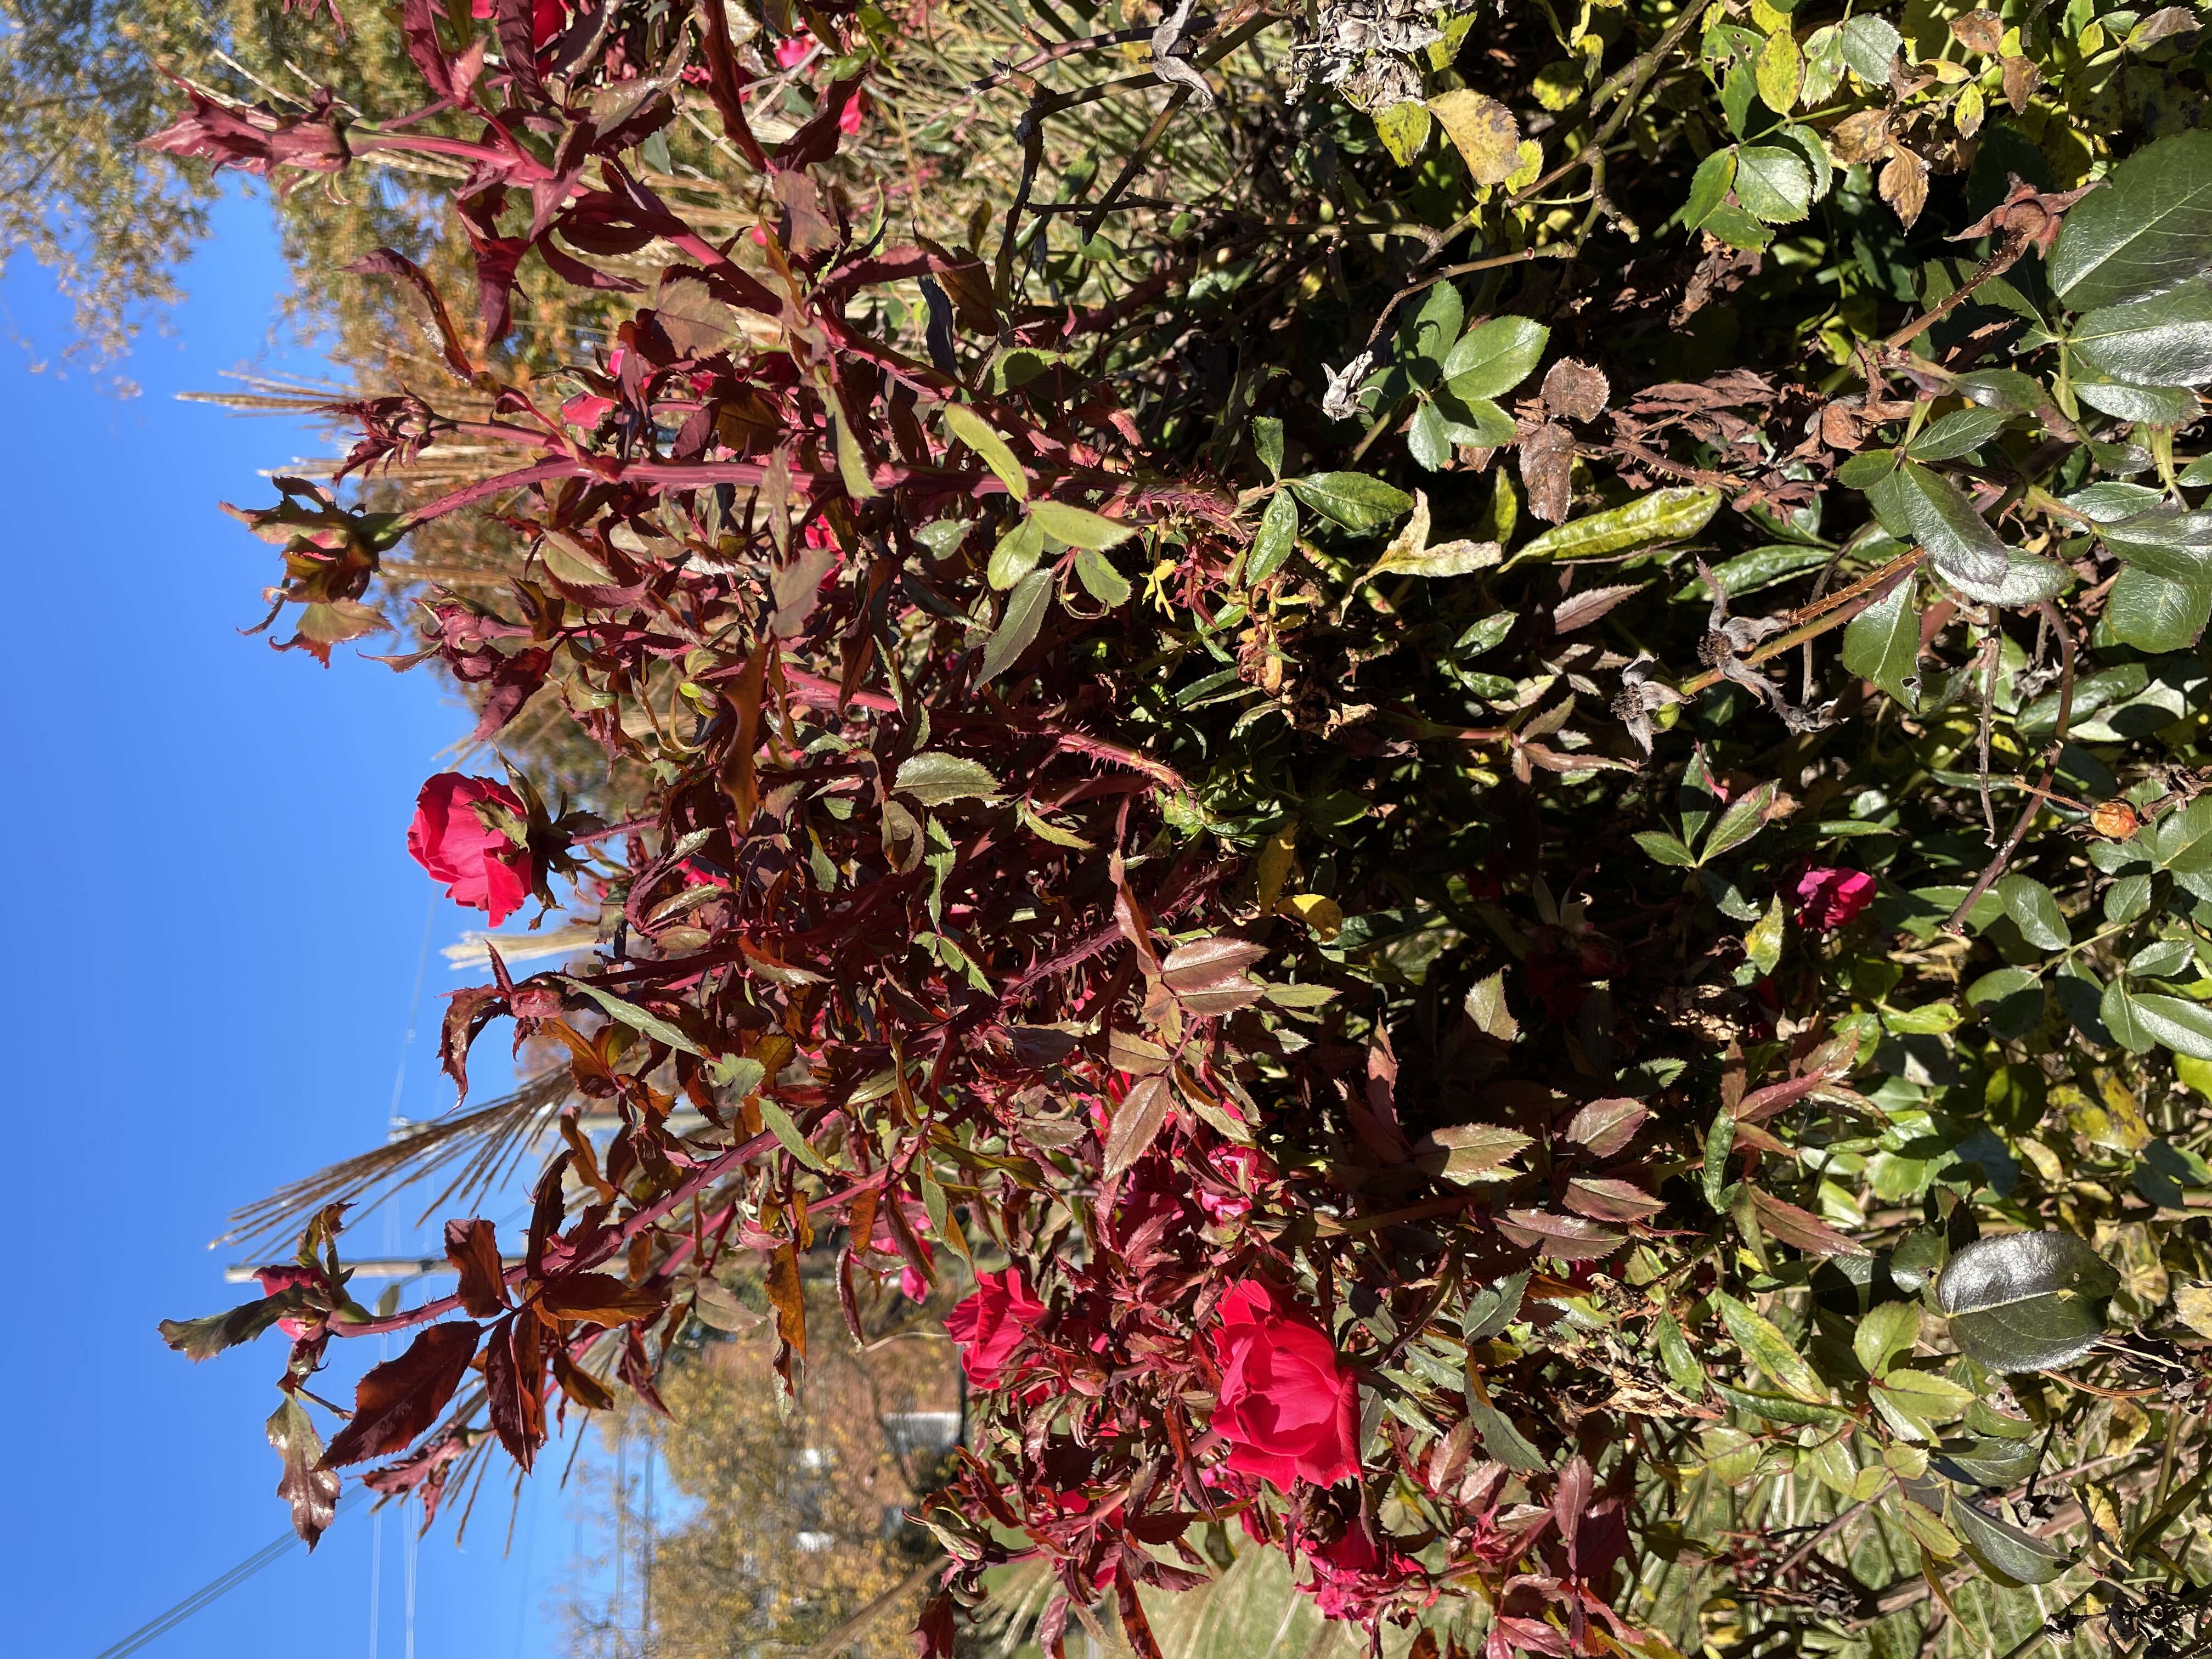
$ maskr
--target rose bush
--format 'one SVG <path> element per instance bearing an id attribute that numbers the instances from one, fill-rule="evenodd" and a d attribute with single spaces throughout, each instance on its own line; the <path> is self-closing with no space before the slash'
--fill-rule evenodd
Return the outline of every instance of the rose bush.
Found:
<path id="1" fill-rule="evenodd" d="M 1040 1562 L 1054 1584 L 1020 1637 L 1055 1655 L 1105 1591 L 1129 1643 L 1247 1538 L 1285 1553 L 1327 1613 L 1439 1654 L 1977 1650 L 2098 1620 L 2100 1640 L 2195 1641 L 2190 1571 L 2211 1249 L 2190 1202 L 2212 1186 L 2212 871 L 2204 456 L 2188 453 L 2212 370 L 2212 237 L 2193 13 L 1788 12 L 1759 0 L 1444 15 L 1394 6 L 1241 13 L 1014 46 L 957 75 L 889 13 L 611 7 L 543 68 L 512 6 L 488 39 L 409 0 L 424 104 L 394 120 L 191 98 L 159 146 L 283 178 L 378 161 L 449 170 L 477 276 L 473 331 L 413 259 L 385 249 L 359 270 L 412 297 L 450 381 L 365 391 L 342 492 L 294 479 L 249 523 L 284 547 L 277 602 L 321 657 L 412 596 L 419 653 L 470 690 L 487 742 L 536 710 L 605 754 L 610 825 L 550 817 L 517 769 L 533 889 L 583 869 L 574 962 L 457 994 L 442 1043 L 453 1077 L 495 1020 L 562 1059 L 519 1094 L 261 1212 L 308 1229 L 284 1291 L 168 1334 L 200 1355 L 296 1318 L 280 1449 L 301 1531 L 325 1525 L 342 1466 L 433 1510 L 502 1451 L 526 1468 L 565 1413 L 653 1391 L 660 1358 L 747 1279 L 772 1308 L 782 1384 L 804 1386 L 808 1272 L 832 1277 L 848 1325 L 895 1291 L 976 1278 L 955 1326 L 979 1390 L 951 1480 L 922 1513 L 947 1559 L 921 1629 L 927 1653 L 951 1654 L 1002 1566 Z M 348 1297 L 337 1200 L 463 1146 L 489 1170 L 551 1109 L 563 1115 L 512 1260 L 481 1217 L 450 1224 L 454 1293 L 374 1316 Z M 500 348 L 525 264 L 627 307 L 603 345 L 540 373 Z M 345 1339 L 401 1333 L 326 1449 L 295 1400 Z M 476 516 L 511 554 L 494 580 L 452 583 L 396 550 Z M 488 906 L 517 870 L 456 811 Z M 774 64 L 803 21 L 824 59 L 805 85 Z M 969 155 L 988 109 L 1009 148 Z M 866 82 L 884 118 L 847 130 Z"/>

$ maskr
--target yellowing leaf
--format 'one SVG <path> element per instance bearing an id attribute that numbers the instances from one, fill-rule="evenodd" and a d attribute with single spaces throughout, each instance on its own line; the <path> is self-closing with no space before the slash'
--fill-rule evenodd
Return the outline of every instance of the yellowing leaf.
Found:
<path id="1" fill-rule="evenodd" d="M 1804 70 L 1802 55 L 1785 21 L 1770 34 L 1761 51 L 1755 69 L 1755 82 L 1762 101 L 1778 114 L 1787 114 L 1795 106 L 1802 87 Z"/>
<path id="2" fill-rule="evenodd" d="M 1494 186 L 1508 182 L 1521 165 L 1519 131 L 1511 112 L 1496 100 L 1462 88 L 1439 95 L 1427 104 L 1462 157 L 1477 184 Z"/>
<path id="3" fill-rule="evenodd" d="M 1410 165 L 1426 146 L 1432 124 L 1430 109 L 1416 100 L 1404 100 L 1374 116 L 1377 131 L 1391 156 L 1401 166 Z"/>
<path id="4" fill-rule="evenodd" d="M 1924 1551 L 1939 1560 L 1948 1561 L 1958 1556 L 1962 1547 L 1955 1534 L 1932 1511 L 1909 1499 L 1899 1499 L 1900 1516 L 1907 1529 Z"/>
<path id="5" fill-rule="evenodd" d="M 1808 1401 L 1826 1401 L 1829 1392 L 1778 1327 L 1741 1301 L 1723 1292 L 1715 1292 L 1711 1299 L 1730 1335 L 1758 1369 L 1785 1389 Z"/>
<path id="6" fill-rule="evenodd" d="M 1273 913 L 1293 865 L 1299 821 L 1293 817 L 1271 836 L 1262 848 L 1255 864 L 1259 907 L 1262 914 Z"/>
<path id="7" fill-rule="evenodd" d="M 2178 1315 L 2186 1323 L 2201 1334 L 2212 1338 L 2212 1285 L 2191 1284 L 2173 1291 L 2173 1299 Z"/>
<path id="8" fill-rule="evenodd" d="M 1017 499 L 1026 500 L 1029 491 L 1028 480 L 1006 440 L 975 411 L 963 404 L 954 403 L 945 404 L 941 417 L 948 434 L 975 453 Z"/>
<path id="9" fill-rule="evenodd" d="M 1323 943 L 1333 942 L 1340 930 L 1343 919 L 1340 908 L 1334 901 L 1319 895 L 1300 894 L 1284 897 L 1278 907 L 1282 912 L 1294 915 L 1305 923 Z"/>

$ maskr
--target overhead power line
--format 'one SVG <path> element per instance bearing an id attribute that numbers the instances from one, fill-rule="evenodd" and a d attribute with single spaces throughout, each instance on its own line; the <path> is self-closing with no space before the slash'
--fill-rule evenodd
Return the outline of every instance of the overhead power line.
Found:
<path id="1" fill-rule="evenodd" d="M 301 1541 L 296 1533 L 289 1530 L 98 1655 L 94 1659 L 125 1659 L 179 1626 L 289 1552 Z M 337 1509 L 343 1511 L 368 1488 L 357 1485 L 343 1494 Z"/>

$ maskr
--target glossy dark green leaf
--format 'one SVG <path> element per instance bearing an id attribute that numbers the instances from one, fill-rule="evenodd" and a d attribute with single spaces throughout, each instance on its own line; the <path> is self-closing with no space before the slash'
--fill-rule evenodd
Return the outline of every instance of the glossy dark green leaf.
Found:
<path id="1" fill-rule="evenodd" d="M 1525 1269 L 1470 1295 L 1462 1316 L 1462 1336 L 1469 1343 L 1484 1340 L 1504 1329 L 1518 1316 L 1531 1273 Z"/>
<path id="2" fill-rule="evenodd" d="M 1891 68 L 1904 42 L 1897 28 L 1880 16 L 1858 15 L 1846 19 L 1838 29 L 1840 48 L 1845 62 L 1860 77 L 1876 88 L 1886 86 Z"/>
<path id="3" fill-rule="evenodd" d="M 1451 459 L 1452 441 L 1448 423 L 1433 402 L 1424 398 L 1417 406 L 1410 423 L 1407 436 L 1408 449 L 1414 460 L 1428 471 L 1439 470 Z"/>
<path id="4" fill-rule="evenodd" d="M 2024 1584 L 2048 1584 L 2063 1575 L 2074 1565 L 2073 1555 L 1978 1507 L 1961 1495 L 1954 1494 L 1948 1513 L 1969 1554 L 1985 1569 L 2002 1580 Z"/>
<path id="5" fill-rule="evenodd" d="M 1823 1425 L 1838 1421 L 1844 1414 L 1835 1407 L 1815 1404 L 1787 1395 L 1742 1389 L 1712 1380 L 1711 1386 L 1727 1403 L 1766 1421 L 1793 1425 Z"/>
<path id="6" fill-rule="evenodd" d="M 2003 408 L 2020 413 L 2033 413 L 2049 397 L 2042 383 L 2014 369 L 1984 369 L 1960 375 L 1952 382 L 1952 389 L 1974 404 L 1992 408 Z"/>
<path id="7" fill-rule="evenodd" d="M 2119 165 L 2103 186 L 2070 209 L 2046 264 L 2051 288 L 2069 307 L 2086 310 L 2136 301 L 2163 292 L 2212 268 L 2212 133 L 2194 130 L 2152 143 Z"/>
<path id="8" fill-rule="evenodd" d="M 1442 374 L 1454 393 L 1462 399 L 1496 398 L 1511 391 L 1534 369 L 1548 343 L 1550 329 L 1526 317 L 1496 317 L 1474 327 L 1460 337 L 1445 359 Z"/>
<path id="9" fill-rule="evenodd" d="M 1425 293 L 1419 306 L 1400 327 L 1399 340 L 1402 350 L 1440 363 L 1446 358 L 1461 336 L 1463 317 L 1462 301 L 1455 286 L 1449 282 L 1434 283 Z"/>
<path id="10" fill-rule="evenodd" d="M 1278 490 L 1268 501 L 1247 559 L 1244 578 L 1248 584 L 1258 583 L 1276 573 L 1296 549 L 1298 522 L 1295 500 L 1288 490 Z"/>
<path id="11" fill-rule="evenodd" d="M 1701 225 L 1724 200 L 1735 180 L 1736 151 L 1731 147 L 1716 149 L 1700 163 L 1693 174 L 1682 215 L 1685 225 L 1693 229 Z"/>
<path id="12" fill-rule="evenodd" d="M 1133 591 L 1131 584 L 1100 552 L 1086 549 L 1079 551 L 1073 562 L 1075 572 L 1086 592 L 1102 604 L 1116 608 L 1127 602 Z"/>
<path id="13" fill-rule="evenodd" d="M 1942 416 L 1926 426 L 1907 447 L 1907 453 L 1914 459 L 1925 462 L 1953 459 L 1970 453 L 1982 447 L 2014 418 L 2010 410 L 1973 406 Z"/>
<path id="14" fill-rule="evenodd" d="M 2162 978 L 2172 977 L 2194 962 L 2195 952 L 2190 941 L 2185 939 L 2157 940 L 2140 950 L 2129 958 L 2126 965 L 2129 974 L 2138 976 Z"/>
<path id="15" fill-rule="evenodd" d="M 1937 1468 L 1950 1479 L 1985 1489 L 2002 1490 L 2026 1481 L 2041 1463 L 2043 1449 L 2039 1437 L 2026 1439 L 1999 1437 L 1984 1435 L 1973 1440 L 1947 1443 Z M 1970 1412 L 1967 1427 L 1974 1426 Z"/>
<path id="16" fill-rule="evenodd" d="M 1846 627 L 1841 653 L 1845 670 L 1875 684 L 1907 711 L 1916 709 L 1920 689 L 1917 662 L 1920 637 L 1920 613 L 1914 603 L 1917 584 L 1909 575 L 1882 597 L 1860 612 Z"/>
<path id="17" fill-rule="evenodd" d="M 1954 1255 L 1936 1283 L 1936 1304 L 1949 1320 L 1953 1338 L 1967 1355 L 1995 1371 L 2031 1371 L 2054 1369 L 2081 1358 L 2103 1333 L 2105 1306 L 2119 1285 L 2118 1274 L 2085 1241 L 2072 1233 L 2052 1231 L 2009 1234 L 1978 1240 Z"/>
<path id="18" fill-rule="evenodd" d="M 1480 1395 L 1471 1384 L 1467 1392 L 1468 1413 L 1476 1435 L 1488 1455 L 1522 1474 L 1546 1472 L 1550 1467 L 1540 1451 L 1526 1438 L 1510 1419 Z"/>
<path id="19" fill-rule="evenodd" d="M 1852 456 L 1839 467 L 1836 476 L 1838 482 L 1852 489 L 1866 491 L 1893 472 L 1899 462 L 1899 453 L 1894 448 L 1883 448 Z"/>
<path id="20" fill-rule="evenodd" d="M 2133 562 L 2120 571 L 2109 591 L 2104 622 L 2116 639 L 2144 652 L 2160 653 L 2186 649 L 2199 637 L 2212 613 L 2212 580 L 2186 584 L 2177 582 Z"/>
<path id="21" fill-rule="evenodd" d="M 1371 475 L 1349 471 L 1330 471 L 1289 480 L 1288 486 L 1300 501 L 1354 534 L 1370 534 L 1385 527 L 1413 508 L 1413 497 Z"/>
<path id="22" fill-rule="evenodd" d="M 989 769 L 974 760 L 933 751 L 926 751 L 908 757 L 899 767 L 894 787 L 930 809 L 963 799 L 997 799 L 1000 792 L 1000 783 Z"/>
<path id="23" fill-rule="evenodd" d="M 1278 418 L 1268 416 L 1255 416 L 1252 423 L 1252 441 L 1255 454 L 1266 468 L 1271 478 L 1279 478 L 1285 453 L 1283 422 Z"/>
<path id="24" fill-rule="evenodd" d="M 2047 951 L 2065 949 L 2071 942 L 2069 929 L 2055 897 L 2047 887 L 2027 876 L 2014 873 L 2003 877 L 1996 885 L 2001 904 L 2028 943 Z"/>
<path id="25" fill-rule="evenodd" d="M 985 646 L 976 682 L 979 690 L 1014 665 L 1036 638 L 1051 599 L 1054 577 L 1050 569 L 1038 569 L 1022 579 L 1009 594 L 998 626 Z"/>
<path id="26" fill-rule="evenodd" d="M 1829 549 L 1774 543 L 1737 556 L 1711 568 L 1713 576 L 1730 598 L 1746 596 L 1828 562 L 1835 556 Z M 1708 601 L 1711 595 L 1702 576 L 1683 585 L 1674 596 L 1680 600 Z"/>
<path id="27" fill-rule="evenodd" d="M 1447 386 L 1437 389 L 1433 399 L 1436 409 L 1443 418 L 1451 443 L 1481 447 L 1501 447 L 1514 442 L 1519 428 L 1515 418 L 1493 400 L 1480 398 L 1462 400 Z"/>
<path id="28" fill-rule="evenodd" d="M 2062 497 L 2063 506 L 2100 525 L 2117 525 L 2156 513 L 2168 503 L 2161 490 L 2119 480 L 2107 480 L 2091 484 Z"/>
<path id="29" fill-rule="evenodd" d="M 2181 998 L 2158 993 L 2133 993 L 2130 998 L 2138 1029 L 2157 1044 L 2196 1060 L 2212 1060 L 2212 1009 Z"/>
<path id="30" fill-rule="evenodd" d="M 168 1346 L 196 1361 L 210 1358 L 228 1348 L 253 1340 L 281 1319 L 313 1312 L 314 1300 L 307 1287 L 291 1286 L 222 1313 L 184 1321 L 165 1320 L 159 1322 L 159 1332 Z"/>
<path id="31" fill-rule="evenodd" d="M 1700 863 L 1706 863 L 1754 837 L 1765 826 L 1767 813 L 1773 804 L 1778 786 L 1768 781 L 1729 804 L 1705 842 L 1698 858 Z"/>
<path id="32" fill-rule="evenodd" d="M 1938 573 L 1951 580 L 1990 586 L 2002 581 L 2010 563 L 2010 550 L 1960 490 L 1943 477 L 1909 459 L 1866 493 L 1884 526 L 1893 536 L 1923 547 Z"/>
<path id="33" fill-rule="evenodd" d="M 2054 597 L 2066 590 L 2075 580 L 2071 569 L 2062 563 L 2014 550 L 2004 574 L 1995 583 L 1984 583 L 1956 574 L 1945 577 L 1948 584 L 1966 597 L 2003 608 L 2023 608 Z"/>
<path id="34" fill-rule="evenodd" d="M 1093 550 L 1107 550 L 1138 534 L 1142 526 L 1107 518 L 1069 503 L 1040 500 L 1030 506 L 1028 516 L 1047 534 L 1070 546 Z"/>
<path id="35" fill-rule="evenodd" d="M 2119 419 L 2155 426 L 2177 426 L 2193 419 L 2198 411 L 2197 398 L 2191 392 L 2176 387 L 2133 386 L 2113 381 L 2076 378 L 2073 387 L 2078 398 L 2094 409 Z"/>
<path id="36" fill-rule="evenodd" d="M 2212 580 L 2212 511 L 2186 512 L 2170 507 L 2160 507 L 2100 526 L 2099 534 L 2114 556 L 2170 580 L 2191 585 Z"/>
<path id="37" fill-rule="evenodd" d="M 2111 380 L 2149 387 L 2194 387 L 2212 382 L 2212 283 L 2198 276 L 2152 298 L 2092 311 L 2079 319 L 2069 337 L 2073 350 L 2093 371 Z"/>
<path id="38" fill-rule="evenodd" d="M 2146 836 L 2140 838 L 2144 850 L 2160 868 L 2179 873 L 2199 873 L 2212 872 L 2212 797 L 2201 796 L 2161 817 Z"/>

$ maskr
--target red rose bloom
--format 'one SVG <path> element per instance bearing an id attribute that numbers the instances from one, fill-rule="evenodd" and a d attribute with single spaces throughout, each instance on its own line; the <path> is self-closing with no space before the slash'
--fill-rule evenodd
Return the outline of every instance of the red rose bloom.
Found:
<path id="1" fill-rule="evenodd" d="M 534 864 L 529 850 L 489 824 L 477 809 L 480 804 L 502 809 L 517 821 L 526 821 L 527 809 L 513 790 L 495 781 L 449 772 L 433 777 L 422 787 L 408 836 L 409 852 L 433 878 L 446 884 L 448 896 L 463 905 L 486 910 L 494 927 L 521 906 L 534 885 Z"/>
<path id="2" fill-rule="evenodd" d="M 995 1388 L 1009 1359 L 1045 1315 L 1046 1308 L 1031 1295 L 1019 1267 L 1010 1267 L 998 1274 L 979 1274 L 977 1291 L 954 1308 L 945 1320 L 946 1331 L 961 1347 L 961 1364 L 969 1381 L 978 1388 Z"/>
<path id="3" fill-rule="evenodd" d="M 1213 1352 L 1223 1373 L 1212 1425 L 1231 1445 L 1227 1468 L 1261 1477 L 1286 1491 L 1300 1479 L 1318 1486 L 1330 1486 L 1358 1473 L 1358 1384 L 1326 1334 L 1261 1281 L 1247 1279 L 1232 1287 L 1220 1304 L 1221 1327 L 1212 1336 Z"/>
<path id="4" fill-rule="evenodd" d="M 565 22 L 565 9 L 562 0 L 532 0 L 532 45 L 541 52 L 560 31 Z M 495 15 L 494 0 L 474 0 L 471 14 L 478 20 L 490 20 Z"/>
<path id="5" fill-rule="evenodd" d="M 1847 926 L 1861 914 L 1875 897 L 1875 879 L 1867 872 L 1826 867 L 1808 868 L 1799 880 L 1796 891 L 1801 924 L 1823 931 Z"/>

